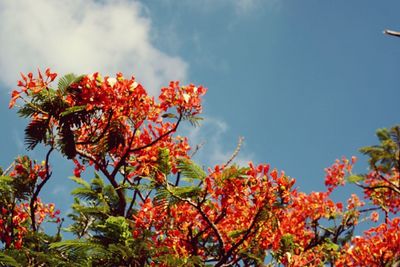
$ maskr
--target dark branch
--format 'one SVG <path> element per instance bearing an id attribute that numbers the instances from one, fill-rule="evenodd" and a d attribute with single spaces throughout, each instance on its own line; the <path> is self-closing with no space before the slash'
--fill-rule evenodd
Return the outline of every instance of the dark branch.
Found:
<path id="1" fill-rule="evenodd" d="M 32 229 L 35 233 L 37 231 L 35 215 L 36 209 L 36 203 L 35 203 L 39 194 L 41 190 L 45 184 L 49 179 L 50 178 L 52 173 L 49 170 L 49 161 L 50 155 L 54 149 L 54 147 L 51 147 L 48 152 L 47 152 L 45 161 L 46 175 L 42 182 L 38 184 L 34 193 L 30 201 L 30 215 L 32 223 Z"/>
<path id="2" fill-rule="evenodd" d="M 386 29 L 382 32 L 385 34 L 397 37 L 400 37 L 400 32 L 390 30 Z"/>

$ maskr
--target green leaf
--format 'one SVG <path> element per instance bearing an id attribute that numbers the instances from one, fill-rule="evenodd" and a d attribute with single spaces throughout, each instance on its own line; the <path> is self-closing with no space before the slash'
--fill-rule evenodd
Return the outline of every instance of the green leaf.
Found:
<path id="1" fill-rule="evenodd" d="M 50 244 L 50 249 L 53 249 L 68 255 L 70 257 L 74 259 L 84 259 L 81 257 L 87 257 L 97 255 L 106 255 L 109 253 L 108 252 L 102 245 L 91 242 L 84 241 L 78 240 L 66 240 L 64 241 L 58 242 Z"/>
<path id="2" fill-rule="evenodd" d="M 178 165 L 177 167 L 181 174 L 184 178 L 195 179 L 200 180 L 204 180 L 207 176 L 206 172 L 199 166 L 190 160 L 188 159 L 182 158 L 178 160 Z"/>
<path id="3" fill-rule="evenodd" d="M 95 192 L 90 188 L 86 188 L 78 187 L 80 188 L 76 188 L 71 191 L 71 194 L 80 198 L 80 199 L 96 201 L 98 198 L 97 193 Z"/>
<path id="4" fill-rule="evenodd" d="M 235 230 L 228 232 L 228 236 L 231 238 L 235 238 L 239 237 L 244 233 L 248 230 L 247 229 L 243 230 L 243 229 L 241 230 Z"/>
<path id="5" fill-rule="evenodd" d="M 162 115 L 162 118 L 177 118 L 177 116 L 175 114 L 171 113 L 166 113 Z"/>
<path id="6" fill-rule="evenodd" d="M 90 188 L 90 184 L 83 179 L 79 177 L 73 176 L 68 178 L 75 182 L 85 187 L 86 188 Z"/>
<path id="7" fill-rule="evenodd" d="M 17 112 L 21 118 L 22 117 L 27 118 L 33 116 L 38 110 L 31 105 L 27 104 L 24 105 L 24 106 L 20 108 Z"/>
<path id="8" fill-rule="evenodd" d="M 178 196 L 182 198 L 191 198 L 197 196 L 201 193 L 202 189 L 200 187 L 196 186 L 184 186 L 180 187 L 175 187 L 171 190 L 175 196 Z"/>
<path id="9" fill-rule="evenodd" d="M 158 164 L 158 168 L 163 174 L 167 175 L 169 174 L 171 170 L 170 159 L 170 152 L 168 148 L 160 148 L 158 152 L 158 158 L 157 162 Z"/>
<path id="10" fill-rule="evenodd" d="M 7 255 L 2 252 L 0 252 L 0 266 L 10 266 L 15 267 L 20 266 L 16 260 L 10 256 Z"/>
<path id="11" fill-rule="evenodd" d="M 102 232 L 103 235 L 109 239 L 113 241 L 113 243 L 117 242 L 126 245 L 129 238 L 133 237 L 132 236 L 127 219 L 124 217 L 120 216 L 114 217 L 116 216 L 111 216 L 109 217 L 108 217 L 104 224 L 101 224 L 96 227 L 97 230 Z"/>
<path id="12" fill-rule="evenodd" d="M 347 181 L 350 183 L 355 183 L 361 181 L 365 180 L 364 179 L 364 177 L 360 175 L 351 175 L 347 177 Z"/>
<path id="13" fill-rule="evenodd" d="M 70 86 L 74 83 L 78 82 L 84 77 L 83 75 L 79 76 L 74 75 L 76 74 L 70 73 L 69 73 L 60 78 L 58 82 L 58 89 L 64 94 Z"/>
<path id="14" fill-rule="evenodd" d="M 80 106 L 73 106 L 68 108 L 64 111 L 60 113 L 60 116 L 66 116 L 76 112 L 78 112 L 86 110 L 86 105 L 82 105 Z"/>
<path id="15" fill-rule="evenodd" d="M 200 122 L 204 119 L 200 117 L 190 116 L 186 118 L 191 124 L 191 125 L 195 127 L 200 126 Z"/>
<path id="16" fill-rule="evenodd" d="M 389 129 L 383 128 L 376 130 L 376 134 L 379 140 L 382 142 L 386 140 L 390 139 L 390 134 L 388 130 Z"/>

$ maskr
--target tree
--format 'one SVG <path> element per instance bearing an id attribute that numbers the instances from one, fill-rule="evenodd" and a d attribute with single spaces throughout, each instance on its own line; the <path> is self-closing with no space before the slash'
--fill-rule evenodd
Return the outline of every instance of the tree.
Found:
<path id="1" fill-rule="evenodd" d="M 370 157 L 371 172 L 364 175 L 351 173 L 355 158 L 338 160 L 326 170 L 326 191 L 307 194 L 296 189 L 294 179 L 266 164 L 239 166 L 231 163 L 234 156 L 225 163 L 205 170 L 192 160 L 187 138 L 174 135 L 181 123 L 186 120 L 195 126 L 200 122 L 201 100 L 207 89 L 194 85 L 182 86 L 177 82 L 172 82 L 162 90 L 157 102 L 133 77 L 128 79 L 119 73 L 115 78 L 103 77 L 99 74 L 77 76 L 70 73 L 59 79 L 56 90 L 50 87 L 57 75 L 47 70 L 44 75 L 39 71 L 37 78 L 31 72 L 18 83 L 20 90 L 13 90 L 10 108 L 18 105 L 18 114 L 30 120 L 25 130 L 26 149 L 34 149 L 41 143 L 48 151 L 41 165 L 25 156 L 17 158 L 0 176 L 1 208 L 0 239 L 4 246 L 0 255 L 0 264 L 14 266 L 263 266 L 320 266 L 326 264 L 341 266 L 388 266 L 400 262 L 399 218 L 394 217 L 399 208 L 400 134 L 399 127 L 377 131 L 381 145 L 361 149 Z M 39 199 L 40 192 L 52 175 L 50 164 L 51 154 L 57 150 L 75 165 L 73 181 L 78 185 L 71 193 L 75 198 L 70 216 L 73 223 L 62 230 L 72 232 L 76 239 L 62 240 L 61 231 L 63 220 L 52 204 L 43 204 Z M 369 207 L 354 193 L 345 204 L 331 200 L 330 194 L 346 181 L 362 188 Z M 358 223 L 368 217 L 375 221 L 379 220 L 379 211 L 385 213 L 385 222 L 369 230 L 362 237 L 352 237 Z M 58 225 L 58 232 L 53 236 L 47 235 L 43 223 L 46 219 Z M 93 170 L 93 179 L 89 181 L 81 177 L 84 169 Z"/>

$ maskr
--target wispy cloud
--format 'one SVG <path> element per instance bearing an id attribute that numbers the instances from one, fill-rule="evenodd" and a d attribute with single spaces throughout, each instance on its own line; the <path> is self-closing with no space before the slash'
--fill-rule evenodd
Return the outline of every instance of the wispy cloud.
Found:
<path id="1" fill-rule="evenodd" d="M 187 6 L 196 8 L 197 11 L 206 12 L 213 12 L 222 10 L 230 12 L 234 11 L 236 15 L 242 16 L 246 16 L 252 14 L 257 11 L 264 8 L 273 9 L 279 8 L 282 1 L 280 0 L 204 0 L 190 1 L 168 0 L 163 0 L 164 3 L 177 5 L 182 6 Z"/>
<path id="2" fill-rule="evenodd" d="M 206 117 L 204 121 L 202 122 L 200 127 L 194 128 L 185 128 L 183 132 L 189 138 L 192 148 L 194 148 L 200 144 L 200 148 L 194 157 L 195 161 L 205 165 L 211 167 L 217 164 L 225 164 L 232 156 L 236 149 L 237 141 L 239 140 L 232 140 L 232 144 L 226 146 L 227 142 L 227 132 L 229 128 L 226 122 L 220 119 L 210 117 Z M 243 166 L 243 165 L 247 165 L 248 162 L 254 160 L 254 155 L 250 154 L 245 151 L 245 142 L 241 145 L 241 150 L 238 155 L 234 158 L 233 162 Z"/>
<path id="3" fill-rule="evenodd" d="M 236 13 L 241 14 L 247 14 L 257 9 L 262 3 L 262 1 L 258 0 L 237 0 L 231 2 L 233 3 Z"/>
<path id="4" fill-rule="evenodd" d="M 171 80 L 180 80 L 185 79 L 187 70 L 187 63 L 181 58 L 164 53 L 155 47 L 151 39 L 151 19 L 147 16 L 145 7 L 137 1 L 123 0 L 115 1 L 107 0 L 103 1 L 89 0 L 38 0 L 32 1 L 15 0 L 0 2 L 0 40 L 1 44 L 0 57 L 0 80 L 8 86 L 13 86 L 19 77 L 18 73 L 49 67 L 53 70 L 60 73 L 90 73 L 96 71 L 109 75 L 113 75 L 120 70 L 128 76 L 134 74 L 151 93 L 155 93 L 163 85 L 167 84 Z"/>

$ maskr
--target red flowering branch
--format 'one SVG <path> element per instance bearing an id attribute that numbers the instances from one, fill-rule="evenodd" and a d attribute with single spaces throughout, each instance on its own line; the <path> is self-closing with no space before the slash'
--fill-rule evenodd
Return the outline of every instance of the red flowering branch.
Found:
<path id="1" fill-rule="evenodd" d="M 48 181 L 52 174 L 50 171 L 49 162 L 50 155 L 54 149 L 54 147 L 51 147 L 47 153 L 46 155 L 45 162 L 45 168 L 46 174 L 44 178 L 37 186 L 31 198 L 29 206 L 30 206 L 30 214 L 32 226 L 32 229 L 35 233 L 37 230 L 35 214 L 37 207 L 36 202 L 41 190 L 46 183 Z"/>
<path id="2" fill-rule="evenodd" d="M 259 221 L 259 218 L 262 213 L 265 209 L 264 207 L 260 207 L 255 215 L 252 220 L 248 228 L 243 234 L 241 238 L 231 247 L 215 265 L 215 267 L 228 266 L 230 265 L 225 265 L 229 259 L 234 253 L 250 236 L 254 230 L 256 225 Z"/>
<path id="3" fill-rule="evenodd" d="M 199 203 L 197 204 L 187 198 L 183 198 L 173 193 L 169 188 L 169 184 L 167 183 L 164 187 L 172 196 L 182 201 L 187 203 L 198 211 L 199 213 L 206 222 L 211 229 L 212 229 L 218 240 L 219 246 L 219 253 L 223 258 L 225 254 L 224 247 L 225 249 L 225 244 L 221 234 L 219 230 L 216 226 L 202 209 L 201 204 Z"/>

